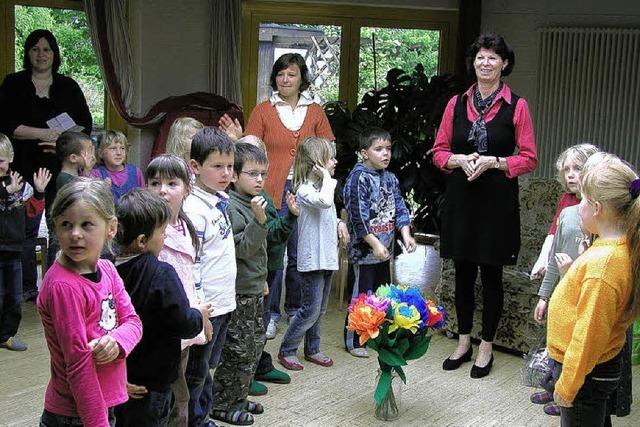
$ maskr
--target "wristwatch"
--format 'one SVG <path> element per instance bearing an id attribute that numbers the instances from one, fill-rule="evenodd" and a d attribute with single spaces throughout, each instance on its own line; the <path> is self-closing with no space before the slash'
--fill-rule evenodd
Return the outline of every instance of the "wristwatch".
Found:
<path id="1" fill-rule="evenodd" d="M 496 163 L 494 167 L 495 169 L 499 169 L 500 167 L 500 161 L 498 156 L 495 156 Z"/>

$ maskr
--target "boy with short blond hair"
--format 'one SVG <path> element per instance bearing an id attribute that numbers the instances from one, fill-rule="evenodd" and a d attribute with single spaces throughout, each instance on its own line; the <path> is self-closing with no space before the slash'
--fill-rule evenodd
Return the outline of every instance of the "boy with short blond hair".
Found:
<path id="1" fill-rule="evenodd" d="M 27 345 L 15 337 L 18 330 L 21 319 L 22 287 L 22 270 L 21 257 L 23 245 L 25 238 L 25 225 L 26 217 L 33 218 L 41 214 L 44 208 L 44 191 L 51 177 L 47 169 L 41 169 L 34 175 L 33 179 L 35 190 L 16 172 L 10 171 L 10 165 L 13 161 L 14 153 L 10 140 L 5 135 L 0 133 L 0 348 L 16 351 L 23 351 L 27 349 Z"/>
<path id="2" fill-rule="evenodd" d="M 229 197 L 225 192 L 231 181 L 233 173 L 235 146 L 225 133 L 217 128 L 204 128 L 197 133 L 192 140 L 190 166 L 194 173 L 196 181 L 192 191 L 183 204 L 184 211 L 193 224 L 200 241 L 200 248 L 196 258 L 194 273 L 196 292 L 202 302 L 211 304 L 214 316 L 210 318 L 213 329 L 211 341 L 203 345 L 193 345 L 190 350 L 186 378 L 190 393 L 189 412 L 189 426 L 200 426 L 207 425 L 212 401 L 212 378 L 209 371 L 217 366 L 224 343 L 231 314 L 236 308 L 236 260 L 235 245 L 228 210 Z"/>

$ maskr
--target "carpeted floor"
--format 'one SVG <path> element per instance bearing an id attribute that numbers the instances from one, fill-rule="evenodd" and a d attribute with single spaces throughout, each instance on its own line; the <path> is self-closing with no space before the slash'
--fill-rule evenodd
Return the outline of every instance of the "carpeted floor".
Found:
<path id="1" fill-rule="evenodd" d="M 458 371 L 446 372 L 441 369 L 441 363 L 454 349 L 456 342 L 441 335 L 434 337 L 426 357 L 410 363 L 406 370 L 408 383 L 403 389 L 402 402 L 402 415 L 398 421 L 386 423 L 377 421 L 374 417 L 372 396 L 377 365 L 375 355 L 368 359 L 355 359 L 342 349 L 343 312 L 333 300 L 325 322 L 322 349 L 336 361 L 332 368 L 324 368 L 306 362 L 304 371 L 291 373 L 292 383 L 288 385 L 269 385 L 269 394 L 255 399 L 265 405 L 265 414 L 256 416 L 256 426 L 307 426 L 311 427 L 360 426 L 558 426 L 560 419 L 544 415 L 540 406 L 529 403 L 531 389 L 520 385 L 521 358 L 496 351 L 493 371 L 488 377 L 478 380 L 469 378 L 470 363 L 464 364 Z M 27 352 L 15 353 L 0 349 L 0 426 L 36 426 L 41 411 L 45 387 L 49 377 L 48 353 L 39 319 L 33 302 L 24 305 L 24 317 L 19 336 L 31 346 Z M 640 426 L 640 404 L 635 403 L 630 416 L 612 420 L 615 426 Z M 640 365 L 633 368 L 635 401 L 640 401 Z M 286 324 L 282 324 L 276 339 L 268 342 L 267 349 L 275 355 Z"/>

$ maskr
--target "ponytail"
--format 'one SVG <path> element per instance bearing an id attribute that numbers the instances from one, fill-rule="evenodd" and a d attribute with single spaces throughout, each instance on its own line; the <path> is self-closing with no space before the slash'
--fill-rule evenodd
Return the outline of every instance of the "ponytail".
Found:
<path id="1" fill-rule="evenodd" d="M 626 217 L 626 234 L 630 252 L 631 264 L 632 293 L 625 311 L 634 319 L 640 318 L 640 197 L 638 197 L 638 191 L 640 191 L 640 179 L 636 178 L 630 185 L 630 190 L 632 198 L 630 204 Z"/>

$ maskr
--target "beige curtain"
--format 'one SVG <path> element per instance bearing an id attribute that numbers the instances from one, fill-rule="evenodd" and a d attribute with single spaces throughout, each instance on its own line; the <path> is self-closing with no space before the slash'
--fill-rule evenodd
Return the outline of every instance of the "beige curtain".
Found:
<path id="1" fill-rule="evenodd" d="M 211 48 L 210 71 L 211 88 L 212 92 L 225 98 L 234 103 L 241 104 L 240 67 L 240 44 L 241 0 L 211 0 Z"/>

